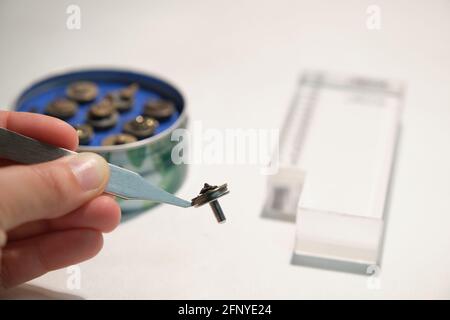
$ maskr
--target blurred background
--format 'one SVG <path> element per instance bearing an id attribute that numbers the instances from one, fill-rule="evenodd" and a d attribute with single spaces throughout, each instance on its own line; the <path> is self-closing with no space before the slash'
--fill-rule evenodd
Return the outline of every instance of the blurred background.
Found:
<path id="1" fill-rule="evenodd" d="M 121 67 L 161 76 L 177 86 L 186 98 L 190 120 L 200 120 L 208 128 L 277 128 L 281 126 L 299 76 L 305 68 L 399 80 L 406 84 L 401 137 L 395 165 L 379 290 L 370 289 L 364 276 L 290 265 L 296 225 L 260 218 L 264 201 L 266 180 L 257 166 L 211 165 L 191 165 L 187 180 L 177 194 L 188 199 L 194 197 L 204 182 L 229 183 L 231 193 L 221 203 L 230 220 L 224 225 L 217 225 L 207 208 L 187 211 L 164 205 L 124 222 L 116 231 L 106 236 L 104 250 L 94 259 L 81 264 L 81 289 L 72 290 L 66 286 L 68 274 L 66 269 L 53 272 L 9 293 L 20 297 L 194 299 L 243 298 L 247 299 L 382 298 L 450 298 L 450 53 L 450 1 L 260 1 L 105 1 L 62 1 L 0 0 L 0 107 L 7 110 L 23 89 L 35 81 L 53 73 L 81 67 Z M 81 29 L 68 30 L 66 9 L 73 3 L 81 8 Z M 377 5 L 381 14 L 381 29 L 369 29 L 367 7 Z"/>

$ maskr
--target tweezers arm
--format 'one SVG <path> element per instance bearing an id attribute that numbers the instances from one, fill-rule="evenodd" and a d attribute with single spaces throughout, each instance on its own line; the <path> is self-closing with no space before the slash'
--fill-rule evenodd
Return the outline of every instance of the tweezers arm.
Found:
<path id="1" fill-rule="evenodd" d="M 108 164 L 110 168 L 110 177 L 105 192 L 112 194 L 125 199 L 139 199 L 165 203 L 181 207 L 191 207 L 191 202 L 181 199 L 170 193 L 152 184 L 133 171 L 127 170 L 111 164 Z M 76 154 L 76 152 L 53 146 L 44 143 L 8 130 L 0 127 L 0 158 L 8 159 L 19 163 L 30 164 L 45 162 L 55 160 L 64 156 Z"/>
<path id="2" fill-rule="evenodd" d="M 135 172 L 110 164 L 110 177 L 106 191 L 119 197 L 126 199 L 143 199 L 152 201 L 165 203 L 181 207 L 188 207 L 192 206 L 191 202 L 177 197 L 174 195 L 152 184 Z"/>
<path id="3" fill-rule="evenodd" d="M 55 147 L 8 130 L 0 127 L 0 157 L 6 159 L 25 164 L 31 164 L 45 162 L 55 160 L 61 157 L 77 153 L 61 148 Z"/>

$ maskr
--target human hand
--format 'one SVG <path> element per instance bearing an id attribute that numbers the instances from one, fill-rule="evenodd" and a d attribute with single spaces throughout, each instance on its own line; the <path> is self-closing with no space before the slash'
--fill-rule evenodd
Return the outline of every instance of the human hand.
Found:
<path id="1" fill-rule="evenodd" d="M 11 287 L 27 281 L 53 270 L 81 262 L 95 256 L 100 250 L 103 244 L 102 233 L 112 231 L 120 221 L 120 208 L 112 196 L 102 194 L 108 181 L 109 173 L 106 161 L 96 154 L 86 153 L 67 157 L 46 163 L 31 165 L 19 165 L 0 158 L 0 287 Z M 0 111 L 0 126 L 47 143 L 75 151 L 78 144 L 77 134 L 70 125 L 58 119 L 38 114 Z"/>

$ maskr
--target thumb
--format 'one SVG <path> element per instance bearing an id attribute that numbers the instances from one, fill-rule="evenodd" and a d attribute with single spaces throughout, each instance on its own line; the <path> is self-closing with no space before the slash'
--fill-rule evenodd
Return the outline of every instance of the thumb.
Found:
<path id="1" fill-rule="evenodd" d="M 106 161 L 99 155 L 92 153 L 83 153 L 76 155 L 62 158 L 54 161 L 32 165 L 16 165 L 0 168 L 0 229 L 8 231 L 24 223 L 36 220 L 54 218 L 69 213 L 103 192 L 109 178 L 109 171 Z"/>

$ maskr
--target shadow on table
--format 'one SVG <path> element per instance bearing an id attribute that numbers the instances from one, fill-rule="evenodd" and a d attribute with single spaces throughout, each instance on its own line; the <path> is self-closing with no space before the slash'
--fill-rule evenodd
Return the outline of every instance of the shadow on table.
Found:
<path id="1" fill-rule="evenodd" d="M 1 291 L 0 292 L 0 299 L 19 300 L 50 300 L 54 299 L 61 300 L 84 300 L 83 297 L 72 294 L 65 293 L 51 290 L 37 286 L 28 284 L 25 284 L 18 287 Z"/>

